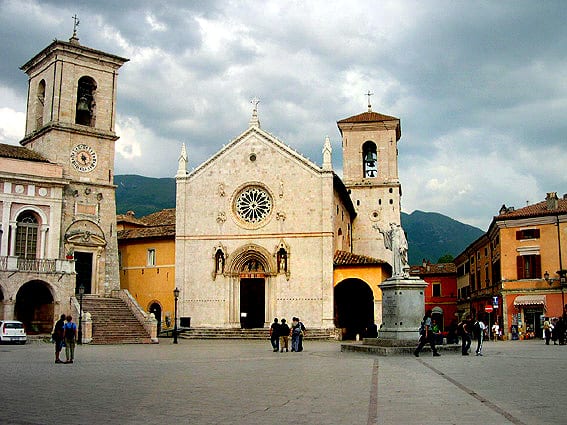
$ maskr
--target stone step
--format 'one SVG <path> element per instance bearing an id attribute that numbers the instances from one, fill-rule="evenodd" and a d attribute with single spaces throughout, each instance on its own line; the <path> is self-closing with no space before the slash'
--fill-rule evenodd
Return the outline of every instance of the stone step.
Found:
<path id="1" fill-rule="evenodd" d="M 218 328 L 191 328 L 187 329 L 181 329 L 179 332 L 179 337 L 186 339 L 269 339 L 269 329 L 265 328 L 246 329 L 234 328 L 236 329 Z M 334 330 L 316 329 L 306 331 L 305 340 L 330 340 L 335 339 L 333 331 Z M 167 333 L 171 333 L 170 329 Z"/>
<path id="2" fill-rule="evenodd" d="M 355 352 L 383 356 L 412 355 L 419 342 L 413 340 L 411 345 L 405 341 L 399 345 L 393 344 L 380 345 L 375 343 L 368 344 L 366 340 L 362 342 L 341 343 L 341 352 Z M 440 354 L 446 353 L 448 352 L 453 353 L 461 351 L 461 344 L 447 344 L 445 345 L 437 345 L 436 347 Z M 421 355 L 432 355 L 431 349 L 429 344 L 422 349 Z"/>

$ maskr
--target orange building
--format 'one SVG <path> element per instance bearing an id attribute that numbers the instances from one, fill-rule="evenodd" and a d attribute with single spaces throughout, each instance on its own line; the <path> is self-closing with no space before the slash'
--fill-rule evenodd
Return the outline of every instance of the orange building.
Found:
<path id="1" fill-rule="evenodd" d="M 491 322 L 498 321 L 505 336 L 512 338 L 542 337 L 542 328 L 544 317 L 559 317 L 562 313 L 562 307 L 565 303 L 565 279 L 567 258 L 565 252 L 567 245 L 567 196 L 559 200 L 555 192 L 547 193 L 547 200 L 518 209 L 508 208 L 503 204 L 498 216 L 494 217 L 487 233 L 474 242 L 455 260 L 457 267 L 459 294 L 459 305 L 461 313 L 481 314 L 492 307 L 494 312 L 485 315 Z"/>
<path id="2" fill-rule="evenodd" d="M 133 212 L 117 216 L 117 222 L 121 288 L 129 291 L 143 309 L 154 314 L 158 322 L 158 329 L 173 327 L 174 309 L 174 301 L 173 292 L 175 285 L 175 209 L 166 209 L 138 219 L 135 217 Z"/>

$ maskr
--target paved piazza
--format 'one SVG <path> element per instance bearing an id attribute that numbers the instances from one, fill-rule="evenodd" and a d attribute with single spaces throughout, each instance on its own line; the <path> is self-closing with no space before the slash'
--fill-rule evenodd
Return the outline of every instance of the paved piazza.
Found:
<path id="1" fill-rule="evenodd" d="M 567 346 L 546 346 L 540 341 L 486 342 L 483 357 L 446 353 L 437 359 L 423 353 L 421 357 L 384 357 L 355 353 L 340 353 L 340 343 L 306 341 L 306 351 L 299 353 L 273 353 L 267 341 L 213 341 L 181 340 L 177 346 L 164 339 L 159 345 L 78 346 L 74 365 L 58 365 L 53 363 L 53 346 L 45 343 L 30 343 L 24 346 L 0 345 L 0 424 L 137 424 L 144 423 L 177 424 L 430 424 L 567 424 L 565 400 Z"/>

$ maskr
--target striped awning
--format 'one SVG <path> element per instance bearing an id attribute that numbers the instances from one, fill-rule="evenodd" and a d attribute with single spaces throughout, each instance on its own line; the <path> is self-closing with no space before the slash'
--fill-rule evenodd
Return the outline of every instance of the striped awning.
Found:
<path id="1" fill-rule="evenodd" d="M 540 305 L 545 306 L 546 304 L 546 295 L 520 295 L 515 298 L 514 303 L 515 306 L 519 306 Z"/>

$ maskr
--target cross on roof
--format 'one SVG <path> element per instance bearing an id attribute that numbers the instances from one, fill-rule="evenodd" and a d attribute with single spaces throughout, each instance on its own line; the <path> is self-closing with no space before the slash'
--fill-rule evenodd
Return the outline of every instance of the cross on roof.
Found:
<path id="1" fill-rule="evenodd" d="M 73 28 L 73 37 L 77 36 L 76 35 L 76 32 L 78 27 L 80 23 L 80 22 L 76 14 L 72 17 L 74 21 Z"/>
<path id="2" fill-rule="evenodd" d="M 368 95 L 368 109 L 369 113 L 371 111 L 371 107 L 370 96 L 374 95 L 374 93 L 371 93 L 369 90 L 366 94 L 367 97 Z"/>

